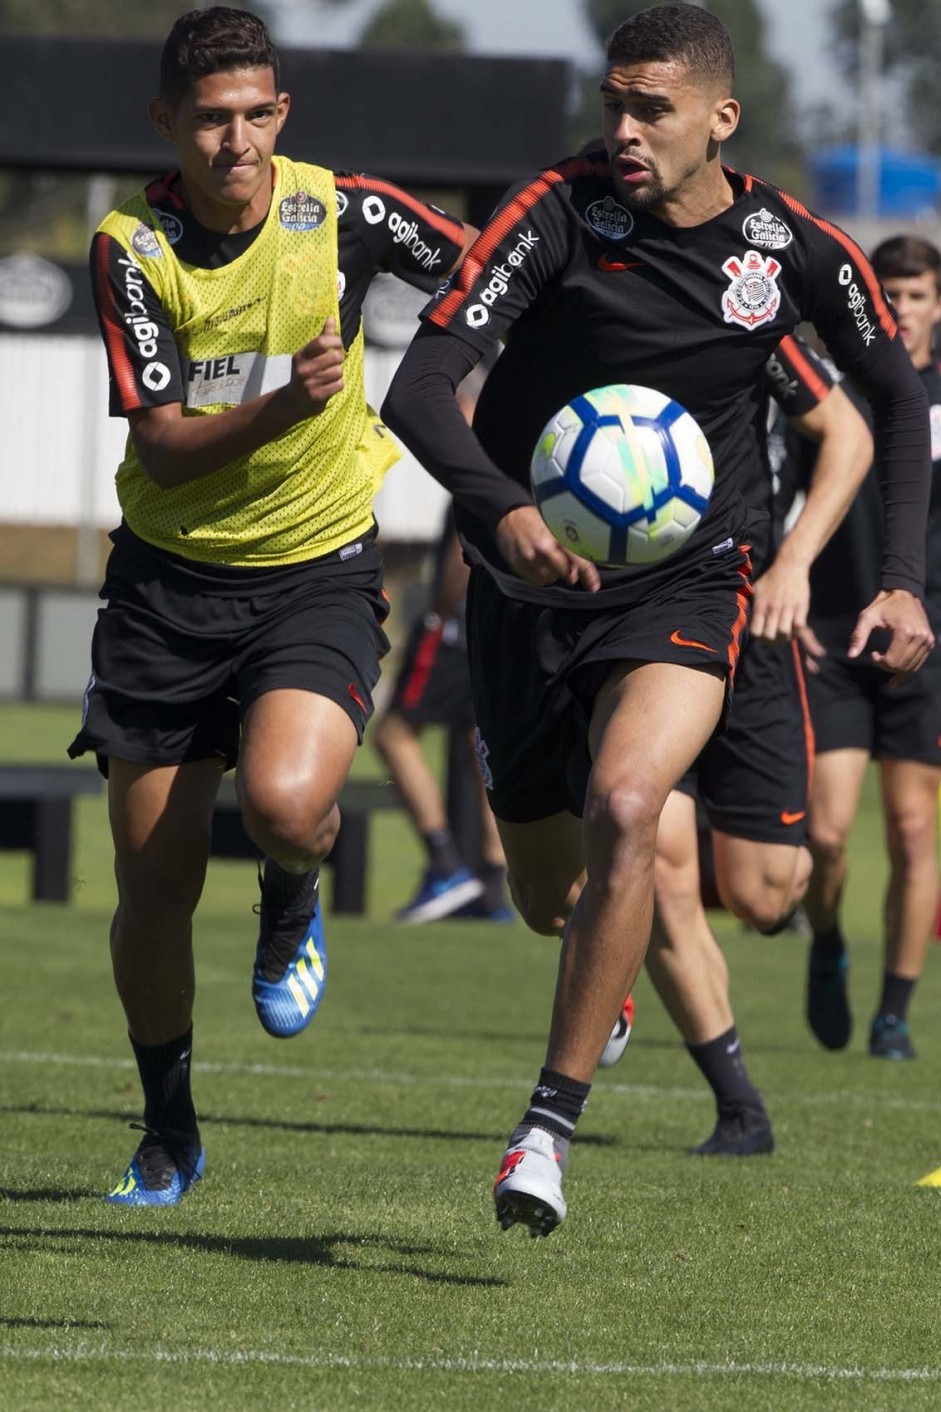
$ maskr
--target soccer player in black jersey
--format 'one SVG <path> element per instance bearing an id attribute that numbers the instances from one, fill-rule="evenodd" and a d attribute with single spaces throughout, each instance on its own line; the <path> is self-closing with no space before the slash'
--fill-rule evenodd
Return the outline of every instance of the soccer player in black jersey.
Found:
<path id="1" fill-rule="evenodd" d="M 113 968 L 143 1086 L 145 1136 L 109 1201 L 125 1205 L 173 1205 L 203 1172 L 204 1157 L 190 1085 L 194 983 L 192 920 L 206 872 L 212 811 L 222 772 L 238 760 L 237 786 L 244 824 L 265 862 L 252 993 L 259 1019 L 269 1034 L 291 1036 L 307 1026 L 322 998 L 326 968 L 317 872 L 340 827 L 337 799 L 372 708 L 387 611 L 371 506 L 380 475 L 396 457 L 390 436 L 365 402 L 360 308 L 371 277 L 382 268 L 428 288 L 460 258 L 471 231 L 391 184 L 274 156 L 275 141 L 288 115 L 289 96 L 279 88 L 277 59 L 263 22 L 247 11 L 216 6 L 182 15 L 166 39 L 151 120 L 173 148 L 178 168 L 106 216 L 92 246 L 92 275 L 111 377 L 111 411 L 131 424 L 117 486 L 125 521 L 114 533 L 80 731 L 69 753 L 95 752 L 107 777 L 119 899 L 111 934 Z"/>
<path id="2" fill-rule="evenodd" d="M 712 830 L 710 839 L 718 897 L 741 919 L 767 933 L 805 892 L 811 859 L 804 844 L 813 747 L 797 638 L 816 653 L 818 645 L 806 629 L 810 565 L 846 510 L 870 465 L 873 443 L 863 418 L 817 357 L 801 341 L 788 337 L 769 362 L 769 380 L 782 413 L 801 437 L 813 440 L 814 469 L 802 513 L 781 543 L 785 515 L 792 497 L 774 492 L 773 468 L 780 465 L 783 448 L 776 447 L 750 488 L 754 506 L 766 508 L 773 501 L 772 563 L 757 562 L 752 631 L 742 651 L 730 720 L 669 798 L 659 820 L 655 874 L 656 910 L 646 964 L 651 980 L 715 1097 L 717 1114 L 713 1133 L 691 1150 L 695 1155 L 745 1157 L 774 1150 L 771 1122 L 761 1096 L 748 1073 L 730 999 L 729 971 L 703 908 L 696 817 L 697 796 Z M 602 1066 L 619 1058 L 616 1027 L 601 1059 Z"/>
<path id="3" fill-rule="evenodd" d="M 813 1033 L 827 1049 L 845 1048 L 852 1032 L 847 985 L 848 957 L 838 913 L 847 870 L 846 848 L 869 758 L 878 760 L 890 875 L 884 910 L 884 963 L 881 994 L 869 1034 L 869 1053 L 878 1058 L 903 1059 L 915 1057 L 906 1017 L 912 992 L 922 971 L 937 917 L 939 882 L 937 851 L 938 790 L 941 783 L 941 655 L 935 648 L 922 671 L 907 681 L 894 685 L 873 664 L 846 655 L 845 644 L 853 601 L 876 585 L 883 536 L 883 513 L 876 475 L 872 474 L 833 541 L 814 567 L 811 622 L 826 651 L 807 683 L 818 752 L 811 801 L 811 843 L 815 864 L 806 907 L 814 932 L 809 959 L 806 1014 Z M 928 526 L 926 604 L 933 629 L 941 629 L 941 382 L 934 339 L 941 321 L 941 251 L 915 235 L 900 235 L 882 242 L 872 254 L 872 264 L 894 309 L 901 338 L 928 396 L 933 470 Z"/>
<path id="4" fill-rule="evenodd" d="M 469 645 L 482 759 L 501 830 L 515 901 L 532 930 L 564 936 L 546 1063 L 494 1186 L 498 1219 L 545 1235 L 565 1216 L 561 1170 L 599 1058 L 644 957 L 651 925 L 656 830 L 666 797 L 721 723 L 749 615 L 752 537 L 762 529 L 744 501 L 743 483 L 761 448 L 762 371 L 775 346 L 804 319 L 815 323 L 839 362 L 854 370 L 877 406 L 889 514 L 880 593 L 858 618 L 853 643 L 858 652 L 876 625 L 890 630 L 885 667 L 905 674 L 919 667 L 933 640 L 921 602 L 928 465 L 925 399 L 868 263 L 849 238 L 771 186 L 722 167 L 721 146 L 737 126 L 731 43 L 722 22 L 694 5 L 665 5 L 642 11 L 617 29 L 609 41 L 603 83 L 605 152 L 560 162 L 510 192 L 471 249 L 458 276 L 440 293 L 400 367 L 383 409 L 390 423 L 452 492 L 473 570 L 468 601 Z M 710 506 L 696 533 L 673 559 L 638 573 L 603 571 L 571 554 L 549 536 L 529 493 L 527 467 L 547 417 L 588 388 L 615 381 L 651 385 L 689 408 L 710 442 L 717 474 Z M 470 432 L 452 394 L 467 371 L 504 334 L 507 343 L 484 388 Z"/>

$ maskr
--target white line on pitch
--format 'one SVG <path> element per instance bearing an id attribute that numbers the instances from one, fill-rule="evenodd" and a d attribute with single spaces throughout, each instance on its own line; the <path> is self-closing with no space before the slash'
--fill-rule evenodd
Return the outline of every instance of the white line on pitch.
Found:
<path id="1" fill-rule="evenodd" d="M 181 1350 L 73 1346 L 26 1347 L 12 1344 L 0 1345 L 0 1357 L 14 1361 L 157 1363 L 174 1364 L 252 1365 L 334 1369 L 410 1371 L 542 1375 L 549 1374 L 592 1377 L 758 1377 L 831 1382 L 922 1383 L 941 1382 L 941 1368 L 866 1368 L 771 1362 L 750 1363 L 693 1361 L 686 1363 L 609 1363 L 551 1360 L 495 1359 L 472 1354 L 466 1357 L 436 1358 L 372 1358 L 343 1355 L 292 1355 L 249 1350 L 239 1351 L 203 1349 Z"/>
<path id="2" fill-rule="evenodd" d="M 369 1070 L 290 1066 L 249 1063 L 197 1062 L 193 1066 L 194 1072 L 281 1078 L 297 1078 L 319 1083 L 325 1080 L 382 1083 L 401 1087 L 416 1086 L 471 1087 L 480 1089 L 531 1088 L 532 1078 L 475 1078 L 437 1074 L 424 1075 L 380 1069 Z M 916 1100 L 875 1095 L 842 1089 L 820 1094 L 777 1093 L 764 1089 L 766 1098 L 775 1104 L 798 1103 L 802 1106 L 853 1105 L 907 1111 L 941 1112 L 941 1100 Z M 0 1064 L 44 1065 L 77 1068 L 136 1069 L 135 1061 L 131 1058 L 72 1055 L 38 1051 L 0 1051 Z M 593 1101 L 609 1093 L 644 1098 L 688 1100 L 711 1100 L 712 1096 L 706 1089 L 632 1084 L 602 1083 L 593 1090 Z"/>

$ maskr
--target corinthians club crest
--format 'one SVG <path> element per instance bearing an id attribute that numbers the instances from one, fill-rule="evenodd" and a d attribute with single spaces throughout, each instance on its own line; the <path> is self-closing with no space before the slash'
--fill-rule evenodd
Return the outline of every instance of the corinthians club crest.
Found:
<path id="1" fill-rule="evenodd" d="M 722 295 L 722 305 L 725 321 L 753 328 L 772 319 L 780 306 L 780 293 L 776 280 L 782 266 L 774 258 L 749 249 L 741 258 L 731 256 L 721 268 L 731 281 L 729 288 Z"/>

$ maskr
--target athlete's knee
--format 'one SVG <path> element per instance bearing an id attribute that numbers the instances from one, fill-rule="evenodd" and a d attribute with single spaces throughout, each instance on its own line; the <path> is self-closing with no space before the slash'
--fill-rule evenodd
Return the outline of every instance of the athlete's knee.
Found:
<path id="1" fill-rule="evenodd" d="M 786 919 L 805 894 L 811 873 L 812 861 L 808 848 L 794 848 L 791 856 L 779 855 L 752 868 L 731 870 L 717 876 L 718 891 L 724 906 L 744 923 L 762 932 L 772 931 Z"/>
<path id="2" fill-rule="evenodd" d="M 849 833 L 849 829 L 841 824 L 823 817 L 811 817 L 808 842 L 814 861 L 814 866 L 822 868 L 840 867 L 844 863 Z"/>
<path id="3" fill-rule="evenodd" d="M 333 845 L 340 827 L 340 812 L 332 800 L 326 804 L 301 784 L 288 777 L 263 781 L 241 797 L 243 824 L 249 836 L 262 852 L 286 865 L 314 865 L 325 857 Z"/>
<path id="4" fill-rule="evenodd" d="M 527 927 L 538 935 L 556 938 L 561 935 L 578 899 L 582 885 L 580 879 L 563 886 L 547 885 L 546 879 L 537 881 L 508 872 L 507 881 L 512 899 Z"/>
<path id="5" fill-rule="evenodd" d="M 115 872 L 118 894 L 118 910 L 128 928 L 141 935 L 188 927 L 200 898 L 205 880 L 209 853 L 209 835 L 204 839 L 193 837 L 175 840 L 167 846 L 158 846 L 152 837 L 144 847 L 134 848 L 119 839 L 116 843 Z"/>
<path id="6" fill-rule="evenodd" d="M 894 868 L 914 871 L 928 863 L 934 866 L 936 861 L 936 843 L 937 829 L 933 811 L 930 816 L 916 807 L 894 810 L 888 821 L 887 835 L 889 852 Z"/>
<path id="7" fill-rule="evenodd" d="M 663 796 L 652 784 L 622 777 L 610 782 L 595 781 L 586 803 L 584 825 L 587 845 L 591 852 L 608 854 L 612 861 L 626 852 L 646 851 L 653 860 L 659 818 L 663 803 Z"/>

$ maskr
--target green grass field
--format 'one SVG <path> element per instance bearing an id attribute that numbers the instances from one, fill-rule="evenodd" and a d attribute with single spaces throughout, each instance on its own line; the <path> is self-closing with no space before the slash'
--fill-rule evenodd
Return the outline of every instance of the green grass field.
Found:
<path id="1" fill-rule="evenodd" d="M 5 977 L 0 1060 L 0 1409 L 153 1409 L 183 1405 L 219 1409 L 575 1409 L 937 1409 L 941 1404 L 941 1192 L 915 1185 L 941 1163 L 941 957 L 934 953 L 911 1013 L 920 1060 L 903 1066 L 869 1060 L 863 1044 L 877 985 L 883 861 L 871 787 L 856 834 L 846 919 L 854 944 L 851 982 L 858 1030 L 845 1054 L 823 1054 L 802 1022 L 804 942 L 748 936 L 723 914 L 714 919 L 732 968 L 735 1007 L 751 1068 L 772 1111 L 779 1147 L 773 1158 L 707 1162 L 685 1154 L 712 1127 L 711 1099 L 644 979 L 638 984 L 636 1030 L 622 1065 L 598 1078 L 566 1181 L 570 1218 L 547 1242 L 496 1229 L 488 1185 L 542 1060 L 556 949 L 517 926 L 451 923 L 406 930 L 388 921 L 415 882 L 419 855 L 395 815 L 377 821 L 369 918 L 327 921 L 331 971 L 327 999 L 308 1033 L 282 1045 L 263 1035 L 250 1005 L 254 880 L 250 865 L 215 864 L 197 927 L 199 989 L 194 1077 L 208 1157 L 205 1182 L 175 1211 L 116 1211 L 99 1198 L 119 1177 L 136 1142 L 137 1084 L 107 966 L 110 861 L 103 801 L 82 804 L 75 867 L 81 887 L 71 908 L 28 906 L 26 860 L 0 854 L 0 921 Z M 0 711 L 0 757 L 56 758 L 72 717 L 36 708 Z M 359 770 L 378 769 L 364 751 Z"/>

